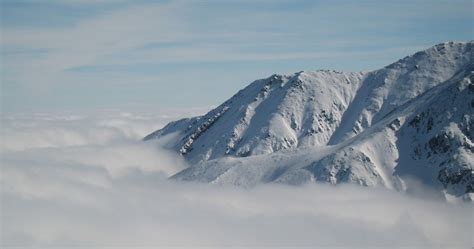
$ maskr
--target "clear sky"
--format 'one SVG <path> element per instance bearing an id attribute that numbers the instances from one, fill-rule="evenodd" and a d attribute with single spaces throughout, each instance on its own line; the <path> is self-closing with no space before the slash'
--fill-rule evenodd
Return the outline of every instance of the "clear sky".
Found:
<path id="1" fill-rule="evenodd" d="M 414 52 L 448 40 L 471 40 L 474 36 L 473 0 L 347 1 L 250 0 L 153 1 L 99 0 L 1 0 L 1 94 L 2 112 L 30 112 L 103 108 L 179 108 L 213 106 L 219 104 L 252 81 L 276 73 L 290 73 L 302 70 L 333 69 L 348 71 L 374 70 Z"/>

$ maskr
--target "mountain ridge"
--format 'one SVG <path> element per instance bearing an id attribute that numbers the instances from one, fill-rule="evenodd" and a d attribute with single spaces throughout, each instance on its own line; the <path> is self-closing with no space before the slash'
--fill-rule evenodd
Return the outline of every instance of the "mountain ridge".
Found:
<path id="1" fill-rule="evenodd" d="M 176 139 L 170 142 L 167 147 L 180 153 L 193 165 L 173 177 L 179 179 L 242 185 L 252 185 L 261 182 L 278 182 L 299 184 L 310 181 L 320 181 L 333 183 L 350 182 L 368 186 L 382 185 L 386 187 L 401 190 L 409 189 L 402 178 L 413 177 L 450 195 L 472 198 L 473 184 L 472 141 L 474 99 L 471 106 L 464 106 L 458 95 L 473 99 L 472 54 L 473 41 L 465 42 L 446 42 L 406 57 L 381 69 L 369 72 L 350 73 L 322 70 L 311 72 L 302 71 L 291 75 L 273 75 L 265 79 L 257 80 L 205 115 L 173 122 L 143 139 L 147 140 L 162 137 L 168 134 L 177 134 Z M 443 87 L 451 91 L 451 99 L 457 99 L 456 103 L 446 108 L 442 105 L 437 108 L 443 110 L 438 116 L 445 114 L 457 117 L 436 118 L 436 124 L 430 121 L 432 127 L 429 133 L 414 132 L 408 124 L 416 118 L 416 110 L 428 110 L 426 103 L 437 106 L 431 99 L 443 99 Z M 433 158 L 434 151 L 422 148 L 436 148 L 435 143 L 443 143 L 448 133 L 454 139 L 449 154 L 444 148 Z M 425 158 L 415 160 L 411 156 L 414 149 Z M 451 89 L 463 85 L 466 92 L 458 93 Z M 298 151 L 308 151 L 315 156 L 298 155 Z M 417 171 L 430 172 L 426 179 Z M 451 126 L 462 126 L 465 131 L 460 132 Z M 422 165 L 421 170 L 406 165 Z M 413 141 L 418 141 L 415 149 L 411 148 Z M 414 109 L 410 112 L 403 112 L 404 108 Z"/>

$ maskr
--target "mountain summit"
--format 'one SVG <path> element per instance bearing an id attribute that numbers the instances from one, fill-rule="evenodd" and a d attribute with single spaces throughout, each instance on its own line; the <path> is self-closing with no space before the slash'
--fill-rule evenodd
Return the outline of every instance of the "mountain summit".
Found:
<path id="1" fill-rule="evenodd" d="M 369 186 L 381 185 L 391 189 L 410 190 L 414 182 L 429 186 L 447 195 L 472 199 L 474 190 L 474 90 L 473 41 L 443 43 L 400 60 L 379 70 L 365 73 L 349 73 L 326 70 L 311 72 L 302 71 L 291 75 L 273 75 L 268 78 L 255 81 L 219 106 L 203 116 L 179 120 L 171 123 L 144 138 L 149 140 L 173 134 L 173 140 L 166 145 L 182 155 L 193 165 L 172 177 L 177 179 L 249 186 L 262 182 L 276 182 L 298 184 L 313 181 L 336 183 L 346 182 Z"/>

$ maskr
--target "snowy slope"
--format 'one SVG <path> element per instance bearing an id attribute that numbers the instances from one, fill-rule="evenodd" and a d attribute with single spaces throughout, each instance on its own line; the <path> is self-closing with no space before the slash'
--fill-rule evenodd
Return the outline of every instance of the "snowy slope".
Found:
<path id="1" fill-rule="evenodd" d="M 379 120 L 391 111 L 402 104 L 450 78 L 469 64 L 471 60 L 471 56 L 472 42 L 468 43 L 461 43 L 450 42 L 437 45 L 427 50 L 418 52 L 411 56 L 408 56 L 382 69 L 374 71 L 368 74 L 358 92 L 354 103 L 346 113 L 345 113 L 341 128 L 336 131 L 331 139 L 330 144 L 336 144 L 360 132 Z"/>
<path id="2" fill-rule="evenodd" d="M 399 160 L 395 173 L 401 176 L 411 176 L 421 180 L 424 184 L 432 185 L 440 189 L 445 188 L 448 193 L 456 196 L 474 192 L 474 116 L 474 75 L 472 66 L 471 71 L 467 72 L 463 79 L 456 80 L 440 94 L 419 108 L 406 118 L 406 122 L 397 132 L 398 139 L 397 144 L 400 153 Z"/>
<path id="3" fill-rule="evenodd" d="M 242 157 L 261 154 L 267 154 L 281 150 L 308 146 L 325 145 L 329 140 L 331 135 L 338 127 L 344 112 L 354 97 L 363 73 L 344 73 L 332 71 L 318 71 L 316 72 L 301 72 L 287 76 L 274 75 L 266 79 L 255 81 L 218 107 L 202 117 L 181 120 L 170 124 L 161 130 L 147 136 L 145 140 L 179 131 L 182 135 L 169 147 L 178 151 L 192 162 L 196 162 L 218 158 L 225 156 L 235 156 Z"/>
<path id="4" fill-rule="evenodd" d="M 474 96 L 472 56 L 473 42 L 447 42 L 407 57 L 382 69 L 367 73 L 346 73 L 324 70 L 313 72 L 301 72 L 291 75 L 274 75 L 269 78 L 255 81 L 218 107 L 201 117 L 179 120 L 148 136 L 144 140 L 163 137 L 168 134 L 179 134 L 167 146 L 179 152 L 193 165 L 173 177 L 179 179 L 249 186 L 262 182 L 275 182 L 299 184 L 311 181 L 320 181 L 332 183 L 348 182 L 368 186 L 381 185 L 392 189 L 409 190 L 412 179 L 451 195 L 468 197 L 473 191 L 473 140 Z"/>
<path id="5" fill-rule="evenodd" d="M 392 188 L 400 190 L 410 190 L 411 185 L 403 179 L 411 180 L 415 179 L 428 186 L 454 196 L 461 196 L 467 193 L 472 193 L 474 188 L 473 168 L 474 169 L 473 147 L 474 121 L 474 75 L 472 66 L 458 74 L 451 79 L 433 88 L 416 98 L 401 106 L 378 122 L 352 138 L 338 145 L 340 147 L 333 153 L 303 168 L 291 168 L 277 181 L 281 182 L 292 183 L 299 180 L 306 174 L 317 181 L 324 181 L 333 183 L 342 182 L 351 182 L 366 186 L 383 185 L 388 188 Z"/>

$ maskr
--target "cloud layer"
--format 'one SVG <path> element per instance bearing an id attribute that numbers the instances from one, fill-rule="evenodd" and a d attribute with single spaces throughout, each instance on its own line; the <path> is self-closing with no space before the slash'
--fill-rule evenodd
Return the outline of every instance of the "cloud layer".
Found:
<path id="1" fill-rule="evenodd" d="M 436 246 L 467 247 L 472 245 L 472 206 L 465 204 L 449 204 L 438 200 L 416 198 L 385 190 L 348 186 L 307 185 L 298 187 L 279 185 L 263 185 L 250 189 L 170 181 L 165 178 L 187 166 L 179 157 L 160 148 L 160 143 L 144 143 L 137 140 L 174 117 L 144 114 L 110 113 L 106 115 L 45 114 L 30 116 L 3 116 L 2 139 L 1 240 L 3 246 L 28 245 L 48 247 L 53 246 L 122 247 L 153 246 L 289 246 L 328 247 L 332 246 L 353 247 L 395 247 L 408 246 L 430 248 Z"/>

